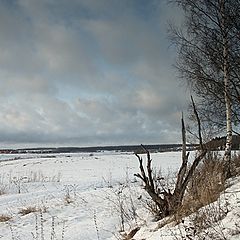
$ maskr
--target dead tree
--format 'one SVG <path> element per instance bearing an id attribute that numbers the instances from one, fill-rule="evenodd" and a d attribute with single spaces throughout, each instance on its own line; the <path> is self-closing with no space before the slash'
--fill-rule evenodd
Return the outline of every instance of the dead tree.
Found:
<path id="1" fill-rule="evenodd" d="M 186 133 L 184 121 L 183 116 L 182 119 L 182 163 L 177 175 L 177 180 L 173 191 L 164 189 L 161 191 L 157 186 L 154 180 L 152 166 L 151 167 L 152 160 L 149 152 L 142 144 L 141 146 L 147 156 L 147 165 L 145 171 L 143 164 L 143 160 L 138 154 L 134 154 L 138 157 L 139 163 L 140 173 L 134 175 L 141 179 L 144 184 L 144 188 L 158 208 L 159 209 L 158 216 L 160 219 L 175 213 L 181 207 L 183 199 L 187 186 L 193 175 L 196 168 L 200 162 L 204 157 L 208 151 L 204 147 L 201 141 L 200 142 L 201 147 L 200 148 L 198 156 L 194 160 L 190 168 L 188 170 L 188 158 L 189 154 L 186 150 Z M 200 130 L 199 132 L 199 139 L 202 139 Z M 199 122 L 199 130 L 200 128 L 200 120 Z"/>

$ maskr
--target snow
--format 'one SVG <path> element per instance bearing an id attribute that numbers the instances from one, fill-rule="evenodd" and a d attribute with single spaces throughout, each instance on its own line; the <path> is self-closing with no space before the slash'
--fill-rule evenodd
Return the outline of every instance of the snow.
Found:
<path id="1" fill-rule="evenodd" d="M 162 224 L 165 220 L 165 222 L 169 219 L 164 219 L 158 222 L 149 222 L 138 231 L 134 238 L 136 240 L 146 239 L 147 240 L 157 240 L 162 239 L 166 240 L 187 239 L 194 239 L 198 240 L 202 239 L 209 240 L 213 239 L 226 240 L 239 240 L 240 238 L 240 177 L 236 177 L 229 180 L 227 189 L 221 194 L 217 201 L 206 206 L 202 208 L 196 213 L 186 217 L 182 223 L 176 225 L 174 222 L 167 224 Z M 193 219 L 201 216 L 204 218 L 203 221 L 207 228 L 202 229 L 199 232 L 197 226 L 192 223 L 194 223 Z M 163 227 L 159 227 L 163 225 Z"/>
<path id="2" fill-rule="evenodd" d="M 191 222 L 191 216 L 183 223 L 176 226 L 171 222 L 160 229 L 161 221 L 155 222 L 150 212 L 145 208 L 141 198 L 145 193 L 139 181 L 133 175 L 139 172 L 137 157 L 132 153 L 108 152 L 100 152 L 98 153 L 84 153 L 45 155 L 37 154 L 1 155 L 0 170 L 0 209 L 0 215 L 12 217 L 8 222 L 0 222 L 0 240 L 53 240 L 57 239 L 66 240 L 109 240 L 120 239 L 120 229 L 128 231 L 140 225 L 140 229 L 133 238 L 136 240 L 175 239 L 186 233 L 186 228 Z M 226 213 L 222 219 L 216 223 L 215 229 L 220 226 L 224 226 L 221 230 L 228 239 L 240 239 L 240 220 L 240 181 L 236 177 L 229 182 L 229 186 L 219 200 Z M 166 173 L 170 171 L 175 172 L 181 163 L 181 152 L 171 152 L 167 153 L 152 153 L 153 167 Z M 34 209 L 30 213 L 23 215 L 19 211 L 30 208 Z M 212 204 L 219 206 L 218 202 Z"/>
<path id="3" fill-rule="evenodd" d="M 102 152 L 100 153 L 56 154 L 55 156 L 49 155 L 50 156 L 36 154 L 2 155 L 0 165 L 0 190 L 5 194 L 0 195 L 0 215 L 6 215 L 12 217 L 8 223 L 4 222 L 0 223 L 0 240 L 19 239 L 25 240 L 32 239 L 37 239 L 36 234 L 40 238 L 42 227 L 45 239 L 60 239 L 64 233 L 64 239 L 73 240 L 81 239 L 85 240 L 90 239 L 112 239 L 116 239 L 114 236 L 120 228 L 119 209 L 119 203 L 130 194 L 130 187 L 137 189 L 136 195 L 142 191 L 133 174 L 138 172 L 138 161 L 136 156 L 132 153 Z M 180 152 L 173 152 L 171 153 L 156 153 L 152 154 L 154 167 L 158 168 L 160 165 L 163 170 L 169 168 L 176 169 L 179 163 Z M 42 213 L 36 212 L 30 213 L 23 216 L 18 211 L 30 207 L 34 207 L 42 210 Z M 119 196 L 118 191 L 121 191 L 121 200 Z M 51 238 L 55 234 L 57 238 Z M 133 199 L 130 201 L 137 201 Z"/>

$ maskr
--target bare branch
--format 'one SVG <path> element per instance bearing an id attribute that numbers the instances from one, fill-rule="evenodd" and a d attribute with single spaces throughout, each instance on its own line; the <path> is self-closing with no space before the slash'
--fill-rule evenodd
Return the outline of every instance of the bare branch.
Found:
<path id="1" fill-rule="evenodd" d="M 201 122 L 197 111 L 193 97 L 191 96 L 192 105 L 194 112 L 195 115 L 197 120 L 198 127 L 198 131 L 199 143 L 202 151 L 204 149 L 202 137 L 201 132 Z"/>

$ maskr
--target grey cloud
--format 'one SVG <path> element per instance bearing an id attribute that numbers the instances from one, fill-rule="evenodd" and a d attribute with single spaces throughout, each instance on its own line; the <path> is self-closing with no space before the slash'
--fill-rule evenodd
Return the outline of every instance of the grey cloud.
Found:
<path id="1" fill-rule="evenodd" d="M 165 23 L 168 15 L 164 14 L 168 7 L 161 2 L 153 0 L 149 1 L 83 0 L 55 1 L 19 0 L 12 4 L 0 3 L 0 27 L 2 34 L 0 38 L 0 49 L 2 53 L 0 57 L 0 108 L 0 142 L 7 142 L 30 143 L 73 144 L 78 145 L 138 143 L 177 142 L 179 138 L 179 119 L 181 111 L 185 108 L 186 98 L 184 90 L 179 88 L 178 83 L 171 68 L 173 54 L 168 48 Z"/>
<path id="2" fill-rule="evenodd" d="M 85 27 L 93 36 L 97 41 L 101 52 L 105 58 L 105 60 L 111 64 L 115 64 L 126 67 L 131 66 L 136 62 L 144 58 L 145 59 L 153 61 L 159 58 L 162 46 L 156 33 L 160 29 L 149 28 L 149 25 L 140 18 L 130 18 L 122 16 L 123 17 L 115 20 L 116 21 L 102 20 L 87 20 L 83 22 Z M 158 52 L 156 51 L 156 47 L 158 48 Z"/>

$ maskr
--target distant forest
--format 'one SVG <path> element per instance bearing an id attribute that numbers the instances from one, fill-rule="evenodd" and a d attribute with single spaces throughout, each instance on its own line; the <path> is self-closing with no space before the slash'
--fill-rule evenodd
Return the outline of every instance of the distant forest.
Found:
<path id="1" fill-rule="evenodd" d="M 94 152 L 111 151 L 126 152 L 130 152 L 141 153 L 142 149 L 139 145 L 124 145 L 122 146 L 107 146 L 85 147 L 68 147 L 46 148 L 36 148 L 14 149 L 8 149 L 0 150 L 1 153 L 67 153 L 88 152 Z M 145 145 L 146 148 L 151 152 L 160 152 L 173 151 L 177 151 L 181 150 L 181 144 L 157 144 L 155 145 Z M 194 148 L 195 145 L 189 144 L 188 147 L 190 149 Z"/>
<path id="2" fill-rule="evenodd" d="M 140 145 L 121 145 L 119 146 L 106 146 L 84 147 L 68 147 L 46 148 L 35 148 L 13 149 L 8 149 L 0 150 L 0 153 L 13 153 L 11 154 L 18 153 L 67 153 L 90 152 L 97 152 L 108 151 L 127 152 L 142 153 L 142 149 Z M 153 152 L 159 152 L 180 151 L 182 148 L 182 144 L 156 144 L 152 145 L 144 145 L 148 151 Z M 205 144 L 207 149 L 212 150 L 224 150 L 225 145 L 226 141 L 226 137 L 217 137 Z M 240 136 L 233 135 L 232 150 L 240 150 Z M 199 146 L 196 144 L 187 144 L 188 151 L 194 150 Z"/>

